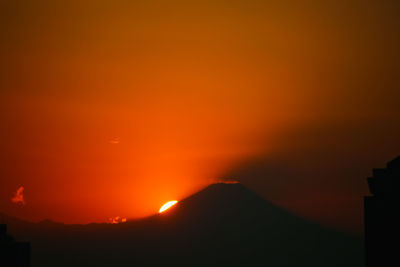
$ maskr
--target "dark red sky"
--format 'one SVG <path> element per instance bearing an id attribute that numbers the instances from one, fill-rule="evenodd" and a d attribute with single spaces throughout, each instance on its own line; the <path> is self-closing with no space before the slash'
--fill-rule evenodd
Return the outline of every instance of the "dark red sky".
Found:
<path id="1" fill-rule="evenodd" d="M 363 1 L 325 1 L 319 4 L 293 1 L 208 1 L 48 1 L 2 1 L 0 11 L 1 38 L 0 51 L 0 126 L 0 211 L 31 220 L 52 219 L 69 223 L 103 221 L 112 216 L 141 217 L 155 213 L 164 202 L 184 197 L 212 182 L 227 179 L 238 180 L 280 206 L 324 224 L 360 233 L 362 229 L 362 196 L 367 194 L 365 179 L 374 167 L 383 167 L 386 162 L 400 153 L 399 87 L 400 5 L 396 1 L 368 4 Z M 20 186 L 24 186 L 25 205 L 13 203 L 10 199 Z"/>

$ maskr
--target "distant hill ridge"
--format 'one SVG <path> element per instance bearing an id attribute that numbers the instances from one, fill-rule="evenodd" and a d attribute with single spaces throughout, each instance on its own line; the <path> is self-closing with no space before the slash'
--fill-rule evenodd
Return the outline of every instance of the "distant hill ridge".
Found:
<path id="1" fill-rule="evenodd" d="M 325 228 L 298 217 L 270 203 L 239 183 L 219 183 L 211 185 L 181 201 L 168 211 L 140 220 L 115 225 L 107 224 L 67 225 L 44 222 L 36 224 L 19 221 L 10 222 L 10 230 L 16 237 L 31 241 L 32 247 L 32 266 L 116 266 L 120 265 L 143 266 L 293 266 L 322 266 L 326 267 L 347 266 L 364 266 L 363 243 L 361 238 Z"/>

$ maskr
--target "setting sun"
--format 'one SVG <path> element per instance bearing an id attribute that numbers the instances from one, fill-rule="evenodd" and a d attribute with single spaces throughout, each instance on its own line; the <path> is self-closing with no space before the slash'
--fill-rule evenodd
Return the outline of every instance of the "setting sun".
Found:
<path id="1" fill-rule="evenodd" d="M 161 213 L 167 210 L 171 207 L 175 205 L 178 201 L 176 200 L 172 200 L 174 201 L 170 201 L 166 203 L 160 208 L 159 213 Z"/>

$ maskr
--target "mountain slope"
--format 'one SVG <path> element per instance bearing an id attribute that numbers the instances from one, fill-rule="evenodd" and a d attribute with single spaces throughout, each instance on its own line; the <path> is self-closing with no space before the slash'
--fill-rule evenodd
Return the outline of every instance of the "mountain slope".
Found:
<path id="1" fill-rule="evenodd" d="M 318 226 L 291 214 L 271 204 L 240 184 L 221 184 L 211 185 L 199 192 L 181 201 L 167 212 L 144 219 L 117 225 L 101 224 L 82 225 L 32 224 L 21 226 L 11 224 L 9 228 L 16 237 L 32 241 L 32 261 L 34 266 L 116 266 L 120 265 L 145 266 L 277 266 L 363 266 L 363 244 L 361 239 Z"/>

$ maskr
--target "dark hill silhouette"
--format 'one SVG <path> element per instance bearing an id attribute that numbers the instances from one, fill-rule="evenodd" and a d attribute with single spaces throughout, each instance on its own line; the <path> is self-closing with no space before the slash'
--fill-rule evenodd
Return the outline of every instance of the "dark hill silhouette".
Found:
<path id="1" fill-rule="evenodd" d="M 148 218 L 116 225 L 104 224 L 74 225 L 64 225 L 50 222 L 35 224 L 9 219 L 10 231 L 20 239 L 32 241 L 32 266 L 217 266 L 353 266 L 363 266 L 363 243 L 360 238 L 325 228 L 309 222 L 287 212 L 271 204 L 240 184 L 220 184 L 211 185 L 199 192 L 181 201 L 165 213 L 155 215 Z"/>

